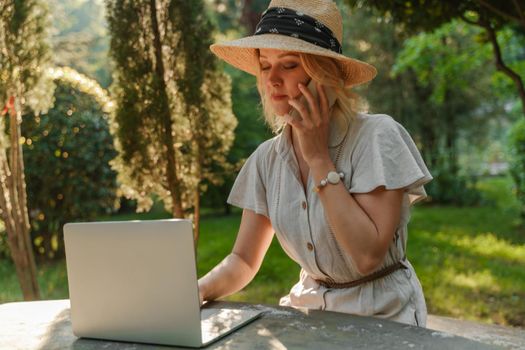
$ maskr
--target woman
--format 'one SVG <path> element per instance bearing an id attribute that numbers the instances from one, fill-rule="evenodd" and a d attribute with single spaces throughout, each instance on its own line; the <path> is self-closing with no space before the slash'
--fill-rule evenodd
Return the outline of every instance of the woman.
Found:
<path id="1" fill-rule="evenodd" d="M 338 7 L 331 0 L 273 0 L 259 22 L 255 35 L 230 42 L 211 45 L 211 50 L 218 56 L 236 67 L 256 76 L 267 121 L 278 134 L 258 147 L 246 162 L 238 176 L 228 199 L 228 203 L 244 208 L 237 238 L 231 254 L 198 282 L 202 300 L 213 300 L 239 291 L 251 281 L 259 269 L 274 234 L 287 254 L 301 266 L 300 280 L 281 301 L 281 305 L 319 309 L 374 316 L 420 326 L 426 324 L 426 308 L 421 286 L 405 254 L 410 206 L 426 196 L 423 185 L 432 179 L 414 143 L 404 128 L 389 116 L 359 113 L 357 99 L 350 91 L 351 87 L 372 80 L 376 73 L 374 67 L 341 54 L 342 22 Z M 318 97 L 305 87 L 311 80 L 318 91 Z"/>

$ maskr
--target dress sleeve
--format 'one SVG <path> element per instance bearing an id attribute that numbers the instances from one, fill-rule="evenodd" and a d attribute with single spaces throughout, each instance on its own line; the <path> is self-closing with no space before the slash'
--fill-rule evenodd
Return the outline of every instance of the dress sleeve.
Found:
<path id="1" fill-rule="evenodd" d="M 410 205 L 414 204 L 427 196 L 423 185 L 427 183 L 433 179 L 424 162 L 414 142 L 404 127 L 389 116 L 384 116 L 367 127 L 358 139 L 352 160 L 353 171 L 350 189 L 350 193 L 367 193 L 380 186 L 385 186 L 386 189 L 399 189 L 404 188 L 408 193 Z"/>
<path id="2" fill-rule="evenodd" d="M 266 181 L 264 165 L 262 161 L 261 146 L 259 146 L 250 156 L 246 161 L 238 174 L 227 200 L 227 203 L 244 209 L 248 209 L 265 216 L 269 218 L 266 193 Z"/>

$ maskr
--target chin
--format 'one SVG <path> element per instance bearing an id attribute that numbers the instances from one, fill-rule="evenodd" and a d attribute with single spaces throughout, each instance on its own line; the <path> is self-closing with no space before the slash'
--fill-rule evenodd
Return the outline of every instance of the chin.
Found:
<path id="1" fill-rule="evenodd" d="M 286 104 L 289 106 L 285 106 L 279 105 L 278 106 L 274 105 L 272 106 L 275 113 L 276 114 L 280 116 L 282 116 L 290 112 L 291 109 L 287 102 Z"/>

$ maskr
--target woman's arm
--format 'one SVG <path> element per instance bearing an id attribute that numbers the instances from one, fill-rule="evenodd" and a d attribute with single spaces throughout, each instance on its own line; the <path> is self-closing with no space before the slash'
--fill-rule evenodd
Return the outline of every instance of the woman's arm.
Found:
<path id="1" fill-rule="evenodd" d="M 374 271 L 383 261 L 400 220 L 403 195 L 403 189 L 395 190 L 387 190 L 381 186 L 368 193 L 362 194 L 350 194 L 341 181 L 336 185 L 328 184 L 317 193 L 321 201 L 329 224 L 338 242 L 345 251 L 352 257 L 357 269 L 361 274 L 366 275 Z M 318 85 L 319 98 L 318 102 L 307 88 L 299 84 L 299 88 L 308 102 L 309 108 L 298 100 L 289 100 L 290 105 L 300 113 L 303 119 L 293 119 L 289 121 L 297 135 L 298 143 L 293 145 L 299 150 L 310 169 L 316 184 L 326 177 L 329 171 L 336 171 L 328 151 L 329 112 L 328 99 L 322 86 Z"/>
<path id="2" fill-rule="evenodd" d="M 262 263 L 264 256 L 270 245 L 274 232 L 269 219 L 246 208 L 243 212 L 241 222 L 235 244 L 231 253 L 226 258 L 203 277 L 199 279 L 199 290 L 201 301 L 208 300 L 212 300 L 232 294 L 242 289 L 254 278 Z"/>
<path id="3" fill-rule="evenodd" d="M 365 275 L 374 271 L 382 262 L 393 239 L 394 234 L 400 221 L 403 196 L 404 189 L 388 190 L 381 186 L 368 193 L 358 194 L 350 194 L 342 181 L 336 185 L 328 184 L 317 193 L 322 203 L 329 224 L 339 244 L 352 258 L 359 272 Z M 335 167 L 329 158 L 324 162 L 314 163 L 310 170 L 317 185 L 329 171 L 335 171 Z"/>

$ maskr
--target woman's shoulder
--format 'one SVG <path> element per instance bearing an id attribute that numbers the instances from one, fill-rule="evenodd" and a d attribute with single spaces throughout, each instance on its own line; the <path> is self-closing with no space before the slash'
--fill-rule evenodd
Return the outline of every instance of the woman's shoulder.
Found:
<path id="1" fill-rule="evenodd" d="M 266 167 L 271 166 L 271 164 L 275 159 L 276 151 L 281 135 L 277 135 L 260 143 L 256 148 L 251 154 L 248 159 L 256 163 L 258 167 L 264 166 Z"/>
<path id="2" fill-rule="evenodd" d="M 279 142 L 280 138 L 281 135 L 277 135 L 260 143 L 252 154 L 257 154 L 258 157 L 266 157 L 272 153 L 276 148 Z"/>
<path id="3" fill-rule="evenodd" d="M 400 125 L 394 118 L 389 115 L 385 114 L 375 114 L 361 113 L 357 113 L 356 119 L 361 128 L 370 129 L 381 128 L 381 127 L 385 128 L 392 127 Z"/>
<path id="4" fill-rule="evenodd" d="M 392 136 L 403 135 L 407 133 L 406 129 L 397 121 L 389 115 L 385 114 L 378 114 L 358 113 L 355 118 L 354 126 L 355 130 L 354 130 L 357 140 L 368 140 L 384 136 Z"/>

